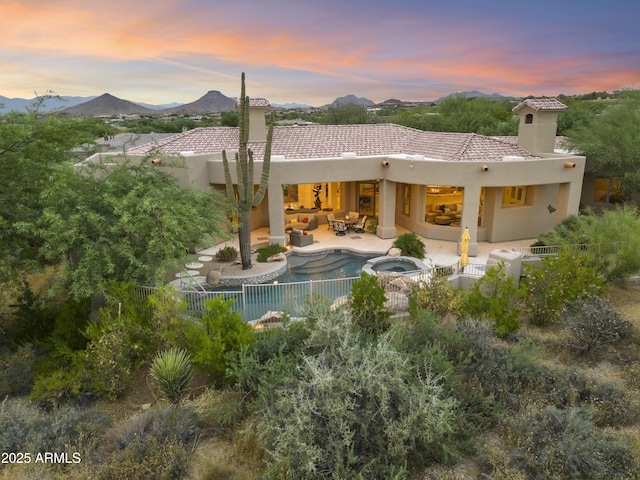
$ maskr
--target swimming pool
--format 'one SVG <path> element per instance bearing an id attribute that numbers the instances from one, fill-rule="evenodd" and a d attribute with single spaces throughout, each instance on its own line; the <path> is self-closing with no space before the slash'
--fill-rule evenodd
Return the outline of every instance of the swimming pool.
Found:
<path id="1" fill-rule="evenodd" d="M 286 272 L 276 279 L 280 283 L 301 282 L 311 280 L 323 280 L 356 277 L 359 277 L 363 267 L 369 259 L 376 257 L 378 255 L 361 255 L 345 251 L 331 251 L 310 255 L 298 255 L 293 253 L 288 256 L 288 266 Z"/>

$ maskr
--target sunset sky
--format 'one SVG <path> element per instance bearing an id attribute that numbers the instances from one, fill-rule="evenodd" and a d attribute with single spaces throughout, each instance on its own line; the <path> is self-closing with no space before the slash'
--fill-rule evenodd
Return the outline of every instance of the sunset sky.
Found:
<path id="1" fill-rule="evenodd" d="M 463 0 L 325 0 L 312 2 L 303 0 L 156 0 L 152 2 L 133 0 L 3 0 L 0 4 L 0 96 L 33 98 L 34 92 L 86 96 L 108 93 L 127 100 L 156 104 L 194 101 L 212 89 L 231 97 L 239 96 L 240 74 L 246 71 L 248 95 L 267 98 L 273 103 L 297 102 L 320 106 L 349 93 L 378 102 L 391 98 L 428 101 L 453 92 L 475 90 L 506 95 L 558 95 L 617 89 L 624 86 L 640 87 L 640 2 L 636 0 L 538 0 L 534 2 L 495 0 L 491 1 Z"/>

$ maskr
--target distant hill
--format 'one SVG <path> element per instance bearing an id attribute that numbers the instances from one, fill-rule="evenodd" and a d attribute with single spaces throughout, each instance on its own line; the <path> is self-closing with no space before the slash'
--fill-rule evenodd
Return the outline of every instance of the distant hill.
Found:
<path id="1" fill-rule="evenodd" d="M 341 105 L 354 104 L 368 106 L 372 106 L 376 104 L 372 101 L 363 97 L 358 97 L 352 94 L 336 98 L 332 103 L 319 108 L 337 107 Z"/>
<path id="2" fill-rule="evenodd" d="M 189 114 L 203 114 L 215 112 L 231 111 L 235 109 L 235 99 L 233 98 L 227 97 L 218 91 L 209 91 L 202 97 L 194 102 L 176 107 L 161 110 L 162 113 Z"/>
<path id="3" fill-rule="evenodd" d="M 275 108 L 288 109 L 301 109 L 312 108 L 312 106 L 307 104 L 303 104 L 292 102 L 288 102 L 290 103 L 280 104 L 271 104 L 271 106 Z"/>
<path id="4" fill-rule="evenodd" d="M 58 98 L 51 98 L 45 101 L 44 105 L 42 105 L 40 109 L 44 112 L 71 107 L 96 98 L 95 96 L 88 97 L 70 96 L 61 96 Z M 12 111 L 26 112 L 27 108 L 31 107 L 36 100 L 35 96 L 33 99 L 13 98 L 8 98 L 0 95 L 0 114 Z"/>
<path id="5" fill-rule="evenodd" d="M 151 109 L 156 110 L 162 110 L 179 107 L 180 106 L 184 104 L 178 102 L 174 102 L 167 104 L 158 104 L 160 105 L 151 104 L 140 102 L 135 102 L 138 104 Z"/>
<path id="6" fill-rule="evenodd" d="M 486 94 L 482 92 L 473 90 L 475 91 L 459 92 L 455 92 L 448 95 L 444 97 L 441 97 L 435 100 L 434 103 L 440 103 L 446 99 L 455 97 L 459 96 L 463 96 L 471 98 L 475 98 L 480 97 L 498 99 L 513 99 L 513 97 L 506 97 L 497 93 L 490 94 Z"/>
<path id="7" fill-rule="evenodd" d="M 108 116 L 119 115 L 146 114 L 157 113 L 157 111 L 126 100 L 120 99 L 108 93 L 106 93 L 94 99 L 75 106 L 64 109 L 59 113 L 70 116 Z"/>

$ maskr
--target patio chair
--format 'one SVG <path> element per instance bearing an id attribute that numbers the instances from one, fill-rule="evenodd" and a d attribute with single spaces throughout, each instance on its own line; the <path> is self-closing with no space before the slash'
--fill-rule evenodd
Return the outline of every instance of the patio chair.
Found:
<path id="1" fill-rule="evenodd" d="M 349 219 L 353 221 L 358 220 L 360 214 L 358 213 L 360 212 L 350 211 L 349 210 L 348 215 Z"/>
<path id="2" fill-rule="evenodd" d="M 334 229 L 334 224 L 336 220 L 335 219 L 335 215 L 333 214 L 327 214 L 327 219 L 328 229 Z"/>
<path id="3" fill-rule="evenodd" d="M 306 236 L 302 230 L 294 229 L 290 234 L 290 244 L 294 246 L 302 247 L 307 246 L 313 244 L 313 234 L 306 234 Z"/>
<path id="4" fill-rule="evenodd" d="M 340 220 L 336 220 L 334 223 L 333 227 L 335 232 L 337 236 L 344 236 L 346 231 L 347 231 L 347 227 L 344 221 Z"/>
<path id="5" fill-rule="evenodd" d="M 353 227 L 354 231 L 358 233 L 364 233 L 365 231 L 365 226 L 367 218 L 367 215 L 364 215 Z"/>

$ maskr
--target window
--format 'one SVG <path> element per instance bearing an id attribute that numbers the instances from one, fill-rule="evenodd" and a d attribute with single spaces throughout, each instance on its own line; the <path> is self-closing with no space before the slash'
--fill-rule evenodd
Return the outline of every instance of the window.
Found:
<path id="1" fill-rule="evenodd" d="M 296 184 L 283 184 L 284 208 L 287 210 L 310 209 L 315 208 L 321 210 L 334 210 L 340 208 L 340 183 L 334 183 Z"/>
<path id="2" fill-rule="evenodd" d="M 532 124 L 533 122 L 533 114 L 530 113 L 525 116 L 525 124 Z"/>
<path id="3" fill-rule="evenodd" d="M 402 195 L 402 213 L 407 216 L 410 215 L 411 190 L 411 185 L 406 184 L 402 184 L 402 189 L 401 187 Z"/>
<path id="4" fill-rule="evenodd" d="M 502 202 L 502 207 L 507 206 L 526 205 L 528 200 L 527 197 L 528 187 L 524 186 L 514 186 L 510 187 L 503 187 Z"/>
<path id="5" fill-rule="evenodd" d="M 595 183 L 594 196 L 593 201 L 603 203 L 615 203 L 623 201 L 624 197 L 621 191 L 621 184 L 620 180 L 601 178 L 596 178 Z"/>

